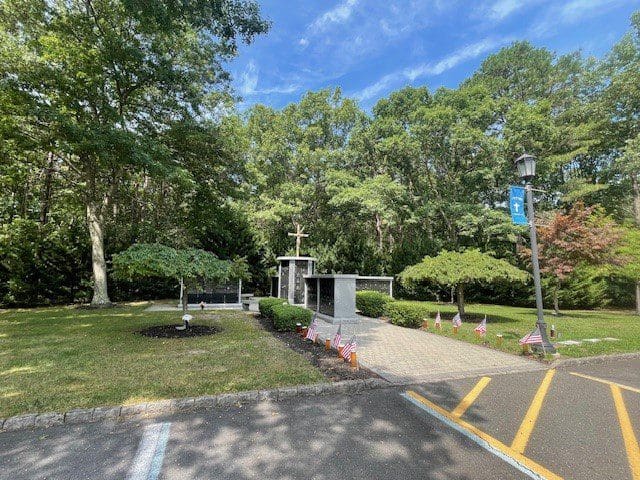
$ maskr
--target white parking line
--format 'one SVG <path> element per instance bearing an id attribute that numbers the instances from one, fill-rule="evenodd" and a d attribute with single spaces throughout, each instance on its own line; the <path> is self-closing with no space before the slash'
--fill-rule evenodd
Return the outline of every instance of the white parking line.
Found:
<path id="1" fill-rule="evenodd" d="M 168 440 L 171 423 L 165 422 L 146 426 L 135 457 L 132 465 L 127 476 L 127 480 L 156 480 L 160 472 L 162 465 L 166 444 Z"/>

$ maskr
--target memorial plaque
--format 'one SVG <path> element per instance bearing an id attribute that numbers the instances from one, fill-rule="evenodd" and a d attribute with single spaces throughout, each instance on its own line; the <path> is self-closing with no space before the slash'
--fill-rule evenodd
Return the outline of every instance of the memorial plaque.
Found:
<path id="1" fill-rule="evenodd" d="M 218 285 L 209 284 L 205 283 L 201 283 L 194 288 L 190 289 L 187 295 L 187 302 L 190 304 L 198 304 L 201 302 L 208 304 L 217 304 L 238 303 L 240 295 L 240 287 L 239 282 L 230 282 Z"/>
<path id="2" fill-rule="evenodd" d="M 317 308 L 318 295 L 317 284 L 317 278 L 312 278 L 310 279 L 306 279 L 307 298 L 306 303 L 306 307 L 311 309 L 315 311 Z"/>
<path id="3" fill-rule="evenodd" d="M 383 278 L 373 278 L 361 277 L 356 279 L 356 290 L 359 291 L 367 290 L 368 291 L 374 291 L 386 294 L 391 296 L 391 288 L 392 280 Z"/>
<path id="4" fill-rule="evenodd" d="M 280 289 L 280 294 L 278 298 L 288 299 L 289 285 L 289 266 L 288 262 L 281 262 Z"/>
<path id="5" fill-rule="evenodd" d="M 326 315 L 333 317 L 334 315 L 335 298 L 334 297 L 334 278 L 320 278 L 319 281 L 320 286 L 319 291 L 320 299 L 319 312 Z"/>

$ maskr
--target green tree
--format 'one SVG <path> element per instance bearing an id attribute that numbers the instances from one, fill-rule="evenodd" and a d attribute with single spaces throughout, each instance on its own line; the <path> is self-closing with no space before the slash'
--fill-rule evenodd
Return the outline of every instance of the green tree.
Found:
<path id="1" fill-rule="evenodd" d="M 187 311 L 187 289 L 200 281 L 223 282 L 232 278 L 236 279 L 246 277 L 247 271 L 247 264 L 243 261 L 232 262 L 218 259 L 216 255 L 206 251 L 192 248 L 182 249 L 176 249 L 160 244 L 136 244 L 119 253 L 113 255 L 113 265 L 116 276 L 123 279 L 130 280 L 147 277 L 155 278 L 159 277 L 172 279 L 181 282 L 182 290 L 183 311 Z"/>
<path id="2" fill-rule="evenodd" d="M 399 275 L 400 283 L 408 289 L 420 283 L 427 282 L 456 289 L 458 310 L 461 316 L 465 316 L 464 301 L 465 286 L 474 283 L 491 283 L 501 280 L 524 282 L 529 278 L 528 274 L 507 262 L 475 249 L 470 249 L 463 252 L 442 251 L 435 257 L 425 257 L 420 263 L 408 267 Z"/>
<path id="3" fill-rule="evenodd" d="M 2 114 L 23 127 L 14 133 L 34 141 L 41 151 L 51 151 L 70 181 L 74 183 L 84 205 L 91 244 L 94 294 L 91 305 L 109 305 L 105 251 L 105 216 L 114 204 L 115 185 L 132 173 L 142 171 L 149 177 L 163 176 L 187 181 L 190 175 L 188 157 L 173 149 L 175 134 L 207 122 L 203 118 L 215 118 L 215 109 L 229 79 L 221 64 L 237 54 L 237 37 L 248 42 L 256 35 L 266 31 L 269 25 L 260 17 L 257 5 L 250 0 L 198 1 L 178 4 L 166 1 L 136 2 L 113 0 L 76 0 L 65 2 L 10 0 L 0 4 L 0 68 L 4 73 L 0 96 L 7 99 Z"/>

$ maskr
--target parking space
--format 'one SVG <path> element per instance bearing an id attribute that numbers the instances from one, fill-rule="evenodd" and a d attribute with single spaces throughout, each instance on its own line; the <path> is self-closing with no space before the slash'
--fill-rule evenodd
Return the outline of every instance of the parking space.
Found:
<path id="1" fill-rule="evenodd" d="M 615 479 L 640 480 L 640 451 L 637 440 L 640 436 L 640 390 L 636 387 L 640 382 L 640 360 L 627 360 L 600 365 L 478 378 L 422 385 L 408 392 L 406 398 L 430 414 L 439 416 L 441 421 L 470 434 L 477 441 L 525 466 L 530 465 L 530 474 L 550 478 Z"/>

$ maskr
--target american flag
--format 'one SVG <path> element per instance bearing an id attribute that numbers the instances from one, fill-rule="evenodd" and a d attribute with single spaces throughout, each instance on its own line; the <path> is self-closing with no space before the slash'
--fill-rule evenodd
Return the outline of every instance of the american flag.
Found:
<path id="1" fill-rule="evenodd" d="M 341 341 L 341 325 L 339 325 L 339 327 L 336 333 L 333 338 L 332 345 L 333 348 L 338 349 Z"/>
<path id="2" fill-rule="evenodd" d="M 462 322 L 461 319 L 460 313 L 459 312 L 453 317 L 452 322 L 453 326 L 456 327 L 460 327 Z"/>
<path id="3" fill-rule="evenodd" d="M 486 325 L 487 319 L 486 314 L 484 318 L 482 321 L 474 330 L 476 332 L 482 335 L 486 334 L 487 329 Z"/>
<path id="4" fill-rule="evenodd" d="M 519 340 L 519 344 L 521 345 L 530 344 L 541 344 L 543 343 L 541 334 L 538 326 L 536 329 L 523 337 Z"/>
<path id="5" fill-rule="evenodd" d="M 342 351 L 342 355 L 346 360 L 350 360 L 351 354 L 351 353 L 356 351 L 357 344 L 356 343 L 355 337 L 352 337 L 347 344 L 343 347 Z"/>
<path id="6" fill-rule="evenodd" d="M 435 324 L 436 328 L 439 327 L 441 327 L 441 316 L 439 311 L 439 309 L 435 318 Z"/>
<path id="7" fill-rule="evenodd" d="M 311 324 L 308 328 L 307 333 L 304 340 L 309 339 L 315 342 L 315 336 L 318 334 L 316 333 L 317 327 L 317 321 L 315 315 L 314 316 L 313 320 Z"/>

